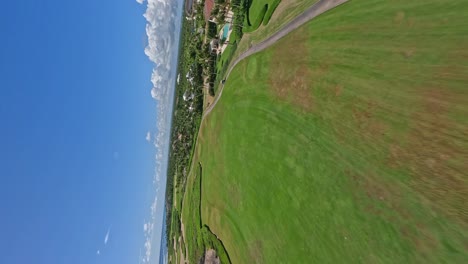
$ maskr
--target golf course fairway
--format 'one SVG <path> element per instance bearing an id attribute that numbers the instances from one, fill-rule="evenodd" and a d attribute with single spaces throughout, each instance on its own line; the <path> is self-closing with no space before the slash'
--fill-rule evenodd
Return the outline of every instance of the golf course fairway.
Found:
<path id="1" fill-rule="evenodd" d="M 233 263 L 464 263 L 468 258 L 468 86 L 468 2 L 435 0 L 417 1 L 352 0 L 307 23 L 267 49 L 240 62 L 232 71 L 225 84 L 222 96 L 212 112 L 203 120 L 197 143 L 190 177 L 194 177 L 198 164 L 203 167 L 200 193 L 196 198 L 201 200 L 201 220 L 222 242 Z M 191 189 L 200 187 L 190 179 L 183 204 L 190 207 Z M 182 216 L 184 224 L 190 222 L 188 213 Z"/>

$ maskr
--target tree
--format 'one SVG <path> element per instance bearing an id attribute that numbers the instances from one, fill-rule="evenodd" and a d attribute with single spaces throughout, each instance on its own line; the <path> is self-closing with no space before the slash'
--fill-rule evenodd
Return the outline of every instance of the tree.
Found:
<path id="1" fill-rule="evenodd" d="M 209 23 L 208 26 L 208 31 L 207 33 L 209 38 L 213 38 L 216 37 L 217 29 L 216 24 L 212 22 L 207 22 Z"/>
<path id="2" fill-rule="evenodd" d="M 211 14 L 212 15 L 216 17 L 219 13 L 220 11 L 220 9 L 218 5 L 214 5 L 216 6 L 212 9 Z"/>

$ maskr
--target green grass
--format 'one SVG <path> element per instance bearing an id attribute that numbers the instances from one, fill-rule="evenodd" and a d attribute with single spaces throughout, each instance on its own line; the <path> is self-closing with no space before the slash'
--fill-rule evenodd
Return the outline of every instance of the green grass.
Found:
<path id="1" fill-rule="evenodd" d="M 203 256 L 204 250 L 204 245 L 203 238 L 201 230 L 202 226 L 200 211 L 200 207 L 201 191 L 200 187 L 201 183 L 201 168 L 197 165 L 193 176 L 188 179 L 187 187 L 184 198 L 184 204 L 182 212 L 182 218 L 184 219 L 185 235 L 185 241 L 187 245 L 188 251 L 188 260 L 192 263 L 197 263 L 201 256 Z"/>
<path id="2" fill-rule="evenodd" d="M 246 33 L 252 32 L 258 29 L 258 28 L 262 23 L 264 17 L 267 12 L 268 8 L 268 5 L 266 4 L 261 7 L 259 12 L 258 12 L 257 16 L 253 17 L 249 13 L 246 16 L 243 29 L 243 32 Z"/>
<path id="3" fill-rule="evenodd" d="M 273 13 L 278 5 L 282 0 L 253 0 L 247 13 L 245 19 L 244 25 L 243 32 L 246 33 L 252 32 L 258 29 L 262 24 L 267 25 Z"/>
<path id="4" fill-rule="evenodd" d="M 263 24 L 264 26 L 268 24 L 271 18 L 271 17 L 278 6 L 280 4 L 281 0 L 275 0 L 271 2 L 271 3 L 268 7 L 268 9 L 263 19 Z"/>
<path id="5" fill-rule="evenodd" d="M 288 36 L 269 49 L 253 56 L 239 64 L 230 75 L 218 104 L 202 125 L 194 160 L 203 164 L 202 195 L 192 191 L 193 199 L 185 200 L 183 219 L 195 219 L 201 215 L 192 211 L 193 201 L 201 196 L 203 221 L 222 241 L 233 263 L 338 263 L 347 262 L 380 263 L 463 263 L 468 259 L 466 247 L 468 232 L 467 200 L 468 114 L 468 21 L 464 14 L 468 13 L 468 2 L 432 0 L 422 1 L 376 1 L 352 1 L 321 16 Z M 196 248 L 196 239 L 191 244 Z"/>

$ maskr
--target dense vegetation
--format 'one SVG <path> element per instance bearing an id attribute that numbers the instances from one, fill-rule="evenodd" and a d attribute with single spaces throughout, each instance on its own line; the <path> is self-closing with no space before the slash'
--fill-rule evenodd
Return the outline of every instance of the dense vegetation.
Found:
<path id="1" fill-rule="evenodd" d="M 214 83 L 217 76 L 215 68 L 218 66 L 219 57 L 214 53 L 210 51 L 209 45 L 205 39 L 205 33 L 208 40 L 216 36 L 218 29 L 216 24 L 211 22 L 206 23 L 202 16 L 203 12 L 203 1 L 202 4 L 196 6 L 198 16 L 194 16 L 194 20 L 186 21 L 184 20 L 182 24 L 181 47 L 178 70 L 178 81 L 176 87 L 175 107 L 171 135 L 171 148 L 169 162 L 167 188 L 167 197 L 166 202 L 168 211 L 167 218 L 171 220 L 171 206 L 174 193 L 174 186 L 185 186 L 186 176 L 199 126 L 203 109 L 203 90 L 206 85 L 210 94 L 214 95 Z M 234 5 L 241 6 L 243 0 L 235 0 L 231 2 L 233 9 L 236 13 L 233 20 L 234 27 L 234 31 L 231 37 L 231 42 L 237 43 L 238 38 L 242 37 L 242 28 L 236 25 L 237 20 L 243 21 L 243 9 Z M 217 8 L 218 20 L 225 14 L 219 11 L 219 5 L 226 4 L 225 0 L 217 0 Z M 168 225 L 172 221 L 167 221 Z"/>
<path id="2" fill-rule="evenodd" d="M 468 10 L 468 3 L 433 0 L 419 2 L 374 0 L 370 1 L 351 1 L 322 15 L 286 37 L 272 47 L 241 62 L 232 72 L 225 85 L 223 96 L 202 125 L 193 162 L 203 164 L 202 199 L 202 220 L 223 242 L 233 263 L 340 263 L 347 260 L 366 263 L 464 263 L 468 257 L 466 249 L 468 217 L 466 206 L 468 194 L 467 170 L 468 144 L 468 76 L 467 51 L 468 21 L 464 15 Z"/>
<path id="3" fill-rule="evenodd" d="M 203 4 L 196 6 L 197 13 L 192 20 L 182 22 L 181 49 L 179 60 L 178 73 L 173 120 L 171 135 L 171 143 L 166 191 L 166 217 L 168 246 L 180 242 L 179 248 L 183 248 L 182 253 L 187 257 L 194 262 L 203 256 L 205 247 L 215 249 L 223 263 L 227 263 L 228 257 L 221 242 L 209 230 L 208 226 L 202 226 L 200 217 L 194 219 L 199 219 L 199 225 L 195 228 L 196 232 L 190 235 L 196 235 L 197 243 L 188 242 L 188 248 L 196 251 L 189 251 L 187 256 L 185 250 L 185 241 L 177 239 L 182 235 L 182 223 L 181 219 L 182 209 L 182 200 L 184 196 L 187 183 L 187 176 L 192 159 L 192 155 L 198 132 L 203 109 L 203 90 L 207 89 L 210 95 L 214 96 L 214 85 L 217 77 L 216 69 L 219 59 L 217 55 L 210 50 L 209 41 L 217 35 L 218 28 L 216 24 L 211 22 L 206 23 L 202 16 Z M 241 27 L 235 24 L 231 40 L 236 45 L 238 40 L 242 35 Z M 243 12 L 235 6 L 236 14 L 232 22 L 243 21 Z M 222 0 L 218 0 L 216 11 L 219 20 L 223 19 L 225 14 L 219 10 L 219 6 L 226 3 Z M 171 257 L 177 255 L 173 247 L 169 246 L 168 253 Z M 234 0 L 232 4 L 241 5 L 241 0 Z M 229 56 L 225 58 L 232 57 L 234 52 L 228 52 Z M 195 202 L 200 203 L 200 199 L 195 198 Z"/>
<path id="4" fill-rule="evenodd" d="M 202 76 L 204 68 L 209 67 L 205 60 L 211 55 L 203 50 L 202 35 L 197 33 L 192 26 L 185 22 L 182 24 L 181 41 L 181 52 L 179 57 L 178 76 L 178 80 L 176 86 L 176 91 L 175 102 L 171 135 L 171 143 L 168 170 L 167 185 L 166 190 L 167 232 L 171 232 L 171 227 L 179 229 L 175 223 L 179 221 L 177 215 L 172 215 L 173 201 L 175 186 L 184 186 L 190 159 L 190 155 L 193 149 L 200 122 L 203 109 L 203 81 Z M 171 236 L 168 235 L 169 242 L 168 244 L 172 243 Z"/>
<path id="5" fill-rule="evenodd" d="M 221 263 L 230 263 L 229 257 L 222 242 L 212 233 L 207 225 L 202 223 L 200 211 L 201 205 L 201 164 L 194 180 L 187 177 L 194 158 L 193 152 L 197 137 L 202 114 L 203 102 L 203 89 L 208 90 L 208 94 L 212 96 L 223 78 L 236 50 L 237 46 L 243 35 L 245 18 L 251 4 L 250 0 L 235 0 L 228 2 L 224 0 L 217 0 L 211 14 L 211 18 L 214 22 L 205 20 L 203 16 L 203 2 L 195 5 L 194 15 L 183 23 L 181 42 L 181 50 L 178 71 L 179 75 L 176 90 L 176 98 L 171 139 L 171 147 L 169 160 L 166 203 L 167 213 L 167 231 L 169 262 L 178 262 L 187 260 L 191 263 L 196 263 L 202 260 L 207 249 L 214 249 Z M 221 55 L 211 50 L 210 41 L 217 38 L 218 33 L 223 26 L 228 9 L 234 13 L 231 24 L 232 32 L 230 36 L 228 45 Z M 277 0 L 273 4 L 275 8 L 280 1 Z M 270 17 L 274 9 L 268 9 Z M 223 38 L 219 44 L 225 44 Z M 184 229 L 183 218 L 186 222 Z"/>

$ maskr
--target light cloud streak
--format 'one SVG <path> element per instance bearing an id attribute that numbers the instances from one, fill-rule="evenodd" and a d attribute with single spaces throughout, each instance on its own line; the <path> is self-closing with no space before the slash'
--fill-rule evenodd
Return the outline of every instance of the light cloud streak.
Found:
<path id="1" fill-rule="evenodd" d="M 146 140 L 146 141 L 150 142 L 151 140 L 151 133 L 148 131 L 145 138 Z"/>
<path id="2" fill-rule="evenodd" d="M 110 229 L 111 231 L 110 226 L 105 236 L 104 241 L 104 245 L 106 245 L 107 244 L 109 239 L 110 231 Z"/>

